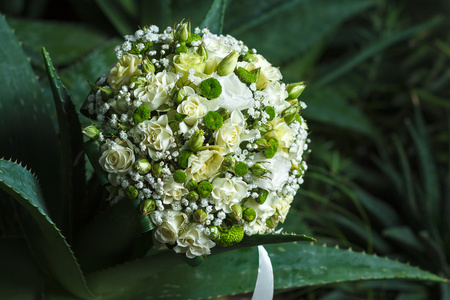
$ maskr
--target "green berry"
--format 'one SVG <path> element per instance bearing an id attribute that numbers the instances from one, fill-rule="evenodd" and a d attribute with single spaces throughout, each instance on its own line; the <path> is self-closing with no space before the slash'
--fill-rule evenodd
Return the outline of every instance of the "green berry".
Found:
<path id="1" fill-rule="evenodd" d="M 209 111 L 204 117 L 204 121 L 206 126 L 210 129 L 215 130 L 221 128 L 223 124 L 223 117 L 217 112 L 213 111 Z"/>
<path id="2" fill-rule="evenodd" d="M 220 246 L 225 247 L 230 246 L 242 241 L 242 240 L 244 236 L 244 231 L 243 227 L 235 225 L 234 225 L 230 228 L 225 230 L 221 230 L 219 238 L 214 241 Z"/>
<path id="3" fill-rule="evenodd" d="M 190 191 L 193 191 L 197 189 L 198 183 L 196 180 L 192 179 L 186 184 L 186 188 Z"/>
<path id="4" fill-rule="evenodd" d="M 203 197 L 207 197 L 212 191 L 213 187 L 211 183 L 207 181 L 203 181 L 199 183 L 197 189 L 199 196 Z"/>
<path id="5" fill-rule="evenodd" d="M 249 169 L 247 164 L 243 162 L 238 162 L 235 166 L 235 174 L 239 176 L 243 176 L 247 173 Z"/>
<path id="6" fill-rule="evenodd" d="M 156 205 L 155 200 L 149 199 L 145 199 L 147 200 L 142 201 L 140 205 L 140 209 L 142 213 L 142 214 L 147 215 L 154 211 L 156 209 Z"/>
<path id="7" fill-rule="evenodd" d="M 222 87 L 220 83 L 217 79 L 211 77 L 202 81 L 199 85 L 199 89 L 201 94 L 205 97 L 209 99 L 213 99 L 217 98 L 221 95 L 222 91 Z"/>
<path id="8" fill-rule="evenodd" d="M 139 192 L 138 191 L 134 186 L 131 185 L 124 189 L 125 193 L 125 194 L 129 199 L 133 199 L 137 197 Z"/>
<path id="9" fill-rule="evenodd" d="M 258 192 L 258 197 L 254 200 L 260 204 L 264 204 L 267 199 L 269 192 L 267 190 L 259 188 L 257 194 Z"/>
<path id="10" fill-rule="evenodd" d="M 254 209 L 250 207 L 249 207 L 245 209 L 243 213 L 243 217 L 245 221 L 252 222 L 256 217 L 256 213 Z"/>
<path id="11" fill-rule="evenodd" d="M 184 170 L 178 169 L 180 170 L 176 170 L 173 174 L 173 177 L 175 181 L 179 183 L 183 183 L 186 180 L 187 176 L 186 172 Z"/>

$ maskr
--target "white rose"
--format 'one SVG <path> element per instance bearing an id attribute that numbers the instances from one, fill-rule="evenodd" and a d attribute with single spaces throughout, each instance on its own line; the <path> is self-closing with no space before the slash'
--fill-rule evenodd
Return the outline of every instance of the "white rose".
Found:
<path id="1" fill-rule="evenodd" d="M 151 120 L 147 120 L 139 124 L 138 127 L 140 130 L 143 137 L 142 143 L 147 147 L 148 153 L 153 160 L 157 160 L 156 153 L 166 151 L 171 143 L 171 138 L 173 134 L 171 129 L 168 123 L 168 119 L 167 115 L 162 115 L 157 120 L 155 116 Z"/>
<path id="2" fill-rule="evenodd" d="M 221 95 L 217 98 L 211 100 L 207 103 L 209 110 L 216 110 L 220 107 L 223 107 L 231 111 L 235 109 L 244 110 L 254 106 L 255 102 L 253 95 L 251 91 L 246 84 L 242 83 L 239 79 L 234 73 L 224 76 L 220 76 L 215 73 L 214 72 L 213 77 L 218 80 L 222 87 L 222 91 Z"/>
<path id="3" fill-rule="evenodd" d="M 167 209 L 161 213 L 162 222 L 159 224 L 154 232 L 155 239 L 162 243 L 174 244 L 182 233 L 186 230 L 187 224 L 189 223 L 187 215 L 181 212 Z M 154 218 L 155 214 L 153 212 L 151 215 L 152 221 L 156 224 L 160 223 Z"/>
<path id="4" fill-rule="evenodd" d="M 290 204 L 291 204 L 293 200 L 293 196 L 289 196 L 288 198 L 282 198 L 275 202 L 272 206 L 276 211 L 276 212 L 281 218 L 278 220 L 283 223 L 288 213 L 290 208 Z"/>
<path id="5" fill-rule="evenodd" d="M 187 258 L 194 258 L 198 256 L 208 255 L 212 252 L 210 249 L 214 247 L 215 243 L 196 226 L 192 223 L 187 229 L 187 230 L 182 233 L 177 240 L 177 246 L 174 247 L 174 251 L 178 253 L 186 253 Z"/>
<path id="6" fill-rule="evenodd" d="M 188 116 L 184 119 L 184 123 L 189 126 L 192 126 L 196 124 L 198 119 L 202 117 L 207 113 L 208 109 L 206 103 L 208 101 L 207 99 L 195 94 L 187 96 L 186 100 L 183 101 L 177 108 L 177 112 Z"/>
<path id="7" fill-rule="evenodd" d="M 215 145 L 225 148 L 224 154 L 230 153 L 235 151 L 239 146 L 243 133 L 245 119 L 242 113 L 238 110 L 233 110 L 229 118 L 224 122 L 223 126 L 214 132 Z"/>
<path id="8" fill-rule="evenodd" d="M 194 154 L 190 155 L 188 159 L 188 165 L 187 172 L 198 182 L 209 179 L 220 171 L 224 158 L 218 151 L 214 150 L 204 150 Z"/>
<path id="9" fill-rule="evenodd" d="M 211 193 L 212 201 L 215 205 L 215 210 L 222 210 L 229 214 L 232 211 L 231 207 L 235 204 L 237 204 L 245 197 L 248 190 L 248 185 L 243 181 L 238 179 L 218 178 L 220 177 L 214 179 L 212 183 L 213 189 Z"/>
<path id="10" fill-rule="evenodd" d="M 273 138 L 277 139 L 278 143 L 278 147 L 277 152 L 284 156 L 284 157 L 289 158 L 289 152 L 290 148 L 294 141 L 294 132 L 288 125 L 283 118 L 275 118 L 269 123 L 273 126 L 273 130 L 267 133 L 266 136 L 268 138 Z"/>
<path id="11" fill-rule="evenodd" d="M 135 157 L 131 145 L 123 146 L 109 140 L 104 144 L 102 146 L 102 154 L 99 160 L 100 164 L 104 170 L 110 173 L 118 173 L 120 174 L 128 172 L 132 167 L 135 161 Z"/>
<path id="12" fill-rule="evenodd" d="M 269 159 L 265 157 L 263 153 L 257 153 L 253 160 L 254 163 L 258 162 L 262 162 L 264 166 L 268 169 L 269 173 L 265 175 L 269 178 L 262 178 L 254 177 L 253 183 L 259 187 L 264 189 L 269 190 L 275 191 L 281 189 L 287 182 L 289 178 L 289 173 L 292 165 L 290 161 L 277 152 L 273 158 Z"/>
<path id="13" fill-rule="evenodd" d="M 283 85 L 281 85 L 278 81 L 268 85 L 264 90 L 264 92 L 268 94 L 263 98 L 268 102 L 268 105 L 273 106 L 277 114 L 278 113 L 279 114 L 290 106 L 289 102 L 288 102 L 284 100 L 288 97 L 288 93 Z"/>
<path id="14" fill-rule="evenodd" d="M 266 219 L 272 216 L 276 211 L 274 207 L 273 206 L 278 199 L 278 197 L 274 192 L 270 192 L 267 197 L 266 201 L 262 204 L 257 203 L 253 198 L 251 198 L 245 202 L 244 206 L 246 207 L 250 207 L 254 209 L 256 213 L 256 217 L 254 221 L 252 222 L 259 221 L 263 223 L 261 224 L 265 224 Z"/>
<path id="15" fill-rule="evenodd" d="M 256 60 L 250 63 L 244 61 L 238 63 L 237 67 L 241 67 L 247 70 L 247 71 L 251 71 L 255 69 L 260 68 L 260 74 L 259 79 L 257 83 L 257 89 L 261 90 L 267 87 L 271 82 L 275 81 L 279 81 L 282 79 L 282 75 L 279 69 L 274 67 L 261 55 L 255 53 Z"/>
<path id="16" fill-rule="evenodd" d="M 146 78 L 146 84 L 143 86 L 137 88 L 133 91 L 134 97 L 142 101 L 142 104 L 149 108 L 152 111 L 157 109 L 163 104 L 167 101 L 171 99 L 171 93 L 172 89 L 178 77 L 173 73 L 165 70 L 156 74 L 148 74 Z"/>
<path id="17" fill-rule="evenodd" d="M 142 73 L 138 66 L 141 62 L 141 58 L 136 55 L 125 53 L 119 60 L 114 67 L 110 70 L 107 81 L 109 86 L 113 89 L 116 90 L 122 86 L 129 83 L 130 78 L 134 76 Z"/>
<path id="18" fill-rule="evenodd" d="M 219 36 L 211 33 L 205 33 L 202 38 L 202 42 L 206 49 L 208 55 L 208 59 L 215 59 L 218 63 L 225 57 L 233 50 L 240 52 L 240 47 L 237 45 L 238 41 L 234 38 L 230 36 L 225 37 L 222 35 Z"/>
<path id="19" fill-rule="evenodd" d="M 182 198 L 190 192 L 185 188 L 183 184 L 178 182 L 174 181 L 173 177 L 168 177 L 163 180 L 163 192 L 162 199 L 164 204 L 170 204 L 174 201 L 181 201 Z"/>

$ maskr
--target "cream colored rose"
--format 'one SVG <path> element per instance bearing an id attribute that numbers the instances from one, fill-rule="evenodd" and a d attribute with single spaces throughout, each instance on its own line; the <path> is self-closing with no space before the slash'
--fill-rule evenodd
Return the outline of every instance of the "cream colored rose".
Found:
<path id="1" fill-rule="evenodd" d="M 167 209 L 162 212 L 162 222 L 154 231 L 154 235 L 155 239 L 162 243 L 174 244 L 178 239 L 180 235 L 186 230 L 187 225 L 189 222 L 187 215 L 181 212 Z M 151 219 L 154 223 L 156 220 Z M 151 218 L 153 215 L 151 213 Z"/>
<path id="2" fill-rule="evenodd" d="M 290 204 L 291 204 L 293 200 L 293 196 L 290 196 L 286 198 L 282 198 L 275 202 L 272 206 L 276 211 L 277 215 L 281 217 L 278 220 L 283 223 L 288 213 L 290 208 Z"/>
<path id="3" fill-rule="evenodd" d="M 186 253 L 187 258 L 194 258 L 198 256 L 208 255 L 212 252 L 210 249 L 214 247 L 215 243 L 206 235 L 195 225 L 191 224 L 179 237 L 177 241 L 177 246 L 173 248 L 175 252 L 180 253 Z"/>
<path id="4" fill-rule="evenodd" d="M 224 154 L 228 153 L 233 152 L 238 148 L 241 141 L 241 136 L 243 132 L 245 119 L 241 112 L 238 110 L 234 110 L 231 114 L 229 118 L 224 122 L 223 126 L 214 132 L 215 144 L 225 149 Z"/>
<path id="5" fill-rule="evenodd" d="M 187 172 L 198 182 L 209 179 L 213 176 L 217 174 L 221 169 L 222 163 L 224 159 L 222 155 L 218 151 L 214 150 L 204 150 L 192 155 L 188 157 L 188 165 Z"/>
<path id="6" fill-rule="evenodd" d="M 237 67 L 241 67 L 249 71 L 251 71 L 255 69 L 260 68 L 260 74 L 259 79 L 257 83 L 257 89 L 261 90 L 267 87 L 271 83 L 269 82 L 279 81 L 282 79 L 282 75 L 279 69 L 274 67 L 261 55 L 255 54 L 256 61 L 250 63 L 246 62 L 239 62 Z"/>
<path id="7" fill-rule="evenodd" d="M 120 174 L 128 172 L 132 167 L 135 161 L 134 153 L 129 144 L 124 146 L 110 141 L 102 145 L 102 154 L 99 160 L 100 164 L 104 170 L 110 173 L 116 173 Z"/>
<path id="8" fill-rule="evenodd" d="M 143 61 L 138 56 L 133 54 L 125 53 L 116 64 L 110 71 L 107 80 L 108 84 L 112 89 L 117 90 L 122 86 L 129 83 L 130 78 L 134 76 L 142 73 L 138 66 Z"/>
<path id="9" fill-rule="evenodd" d="M 290 106 L 289 102 L 288 102 L 284 100 L 288 97 L 288 93 L 284 87 L 277 81 L 270 84 L 263 91 L 267 94 L 264 98 L 268 103 L 269 106 L 273 106 L 277 114 L 278 113 L 279 114 Z"/>
<path id="10" fill-rule="evenodd" d="M 170 204 L 174 201 L 181 201 L 182 198 L 190 192 L 184 187 L 183 183 L 178 183 L 174 181 L 173 177 L 170 177 L 163 180 L 163 187 L 164 193 L 163 191 L 162 199 L 164 204 Z"/>
<path id="11" fill-rule="evenodd" d="M 255 163 L 262 163 L 268 170 L 269 172 L 266 176 L 269 178 L 262 178 L 254 177 L 253 182 L 255 184 L 259 187 L 268 190 L 276 191 L 282 188 L 287 182 L 289 178 L 289 173 L 292 165 L 291 161 L 283 156 L 279 153 L 276 153 L 274 157 L 268 160 L 262 153 L 257 153 L 252 161 Z"/>
<path id="12" fill-rule="evenodd" d="M 213 189 L 211 193 L 212 201 L 215 205 L 215 210 L 222 210 L 229 214 L 232 210 L 231 207 L 235 204 L 237 204 L 245 197 L 248 190 L 248 186 L 244 181 L 236 179 L 221 178 L 217 177 L 212 183 Z"/>
<path id="13" fill-rule="evenodd" d="M 171 137 L 174 135 L 168 123 L 168 119 L 167 115 L 163 115 L 158 118 L 154 116 L 151 120 L 147 120 L 139 124 L 139 128 L 143 137 L 142 142 L 147 148 L 149 156 L 154 160 L 157 160 L 156 153 L 166 151 L 171 143 Z"/>
<path id="14" fill-rule="evenodd" d="M 195 52 L 191 53 L 182 53 L 173 57 L 174 66 L 177 73 L 182 73 L 187 76 L 190 69 L 194 69 L 197 76 L 204 75 L 206 68 L 206 64 L 203 57 L 199 55 Z"/>
<path id="15" fill-rule="evenodd" d="M 187 96 L 186 100 L 183 101 L 177 108 L 177 112 L 188 116 L 184 119 L 184 123 L 189 126 L 192 126 L 196 124 L 198 119 L 202 117 L 207 113 L 208 109 L 206 105 L 207 99 L 195 94 Z"/>
<path id="16" fill-rule="evenodd" d="M 165 70 L 156 74 L 148 74 L 146 78 L 146 84 L 137 88 L 133 91 L 134 97 L 142 101 L 142 104 L 149 108 L 151 111 L 156 110 L 163 104 L 167 101 L 171 99 L 171 92 L 177 80 L 176 74 Z"/>
<path id="17" fill-rule="evenodd" d="M 278 148 L 277 152 L 283 155 L 284 157 L 289 158 L 289 150 L 294 141 L 294 132 L 288 125 L 283 118 L 275 118 L 269 123 L 273 126 L 273 130 L 266 134 L 266 138 L 274 138 L 278 140 Z"/>
<path id="18" fill-rule="evenodd" d="M 207 104 L 209 110 L 216 110 L 220 107 L 226 108 L 231 111 L 235 109 L 244 110 L 255 106 L 255 101 L 253 97 L 253 94 L 246 84 L 242 83 L 237 76 L 233 72 L 225 76 L 220 76 L 215 73 L 213 77 L 218 80 L 222 87 L 222 92 L 220 96 L 215 99 L 209 100 Z"/>

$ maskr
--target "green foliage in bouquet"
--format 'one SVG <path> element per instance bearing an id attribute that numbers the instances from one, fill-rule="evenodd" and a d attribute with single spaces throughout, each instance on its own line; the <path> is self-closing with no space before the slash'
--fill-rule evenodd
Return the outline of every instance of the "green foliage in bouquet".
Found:
<path id="1" fill-rule="evenodd" d="M 23 49 L 30 56 L 34 71 L 3 16 L 0 20 L 0 38 L 3 44 L 0 53 L 5 60 L 0 69 L 2 94 L 0 105 L 1 145 L 0 186 L 3 191 L 0 195 L 0 256 L 0 295 L 7 299 L 33 298 L 37 295 L 45 299 L 132 299 L 157 296 L 168 299 L 195 299 L 250 292 L 254 289 L 258 266 L 255 245 L 265 244 L 273 263 L 276 291 L 281 291 L 308 286 L 317 287 L 332 283 L 381 279 L 409 279 L 425 281 L 446 282 L 444 278 L 405 264 L 367 254 L 300 242 L 315 240 L 307 236 L 294 234 L 251 234 L 235 245 L 233 236 L 241 234 L 235 225 L 222 229 L 224 247 L 213 247 L 206 260 L 201 255 L 191 259 L 170 250 L 159 250 L 154 247 L 152 236 L 157 227 L 146 214 L 155 210 L 156 204 L 152 199 L 134 199 L 140 188 L 126 186 L 122 192 L 129 197 L 112 205 L 106 200 L 111 193 L 105 187 L 111 184 L 106 171 L 99 165 L 101 141 L 93 140 L 83 144 L 81 127 L 87 136 L 96 137 L 101 133 L 91 123 L 77 113 L 89 88 L 86 79 L 94 81 L 110 68 L 116 59 L 113 49 L 119 42 L 114 39 L 105 43 L 105 35 L 81 30 L 68 24 L 61 36 L 76 34 L 92 43 L 76 43 L 79 50 L 67 56 L 63 40 L 52 45 L 56 64 L 60 66 L 69 65 L 101 45 L 79 63 L 59 73 L 71 93 L 70 98 L 57 74 L 47 51 L 42 50 L 44 64 L 40 56 L 40 45 L 25 36 L 27 22 L 10 19 L 17 35 L 24 39 Z M 268 44 L 258 49 L 275 65 L 286 66 L 286 78 L 298 80 L 298 72 L 289 72 L 314 54 L 292 62 L 292 57 L 311 46 L 352 15 L 372 5 L 371 1 L 262 1 L 254 13 L 257 17 L 248 22 L 246 3 L 228 3 L 224 1 L 204 1 L 202 8 L 175 9 L 168 1 L 112 1 L 96 1 L 91 11 L 108 19 L 122 36 L 134 32 L 136 24 L 165 26 L 190 15 L 193 23 L 208 26 L 213 33 L 227 32 L 240 37 L 250 44 L 256 44 L 255 27 L 264 32 Z M 329 109 L 322 102 L 321 94 L 316 90 L 304 115 L 310 110 L 311 119 L 333 123 L 340 127 L 376 137 L 371 124 L 354 108 L 339 102 Z M 282 20 L 298 19 L 300 13 L 307 27 L 318 32 L 302 32 L 303 39 L 285 38 L 292 35 L 293 28 L 272 28 Z M 198 142 L 193 138 L 191 148 L 182 152 L 186 159 L 177 161 L 181 169 L 174 170 L 174 182 L 186 182 L 189 155 L 198 150 Z M 236 162 L 233 172 L 239 177 L 254 172 L 262 177 L 267 175 L 264 164 L 247 165 L 243 162 Z M 266 140 L 254 140 L 266 158 L 275 154 L 281 146 L 270 138 Z M 189 181 L 185 183 L 191 197 L 208 196 L 210 192 L 205 183 Z M 228 118 L 218 111 L 209 115 L 202 130 L 214 130 Z M 261 73 L 237 69 L 236 75 L 243 84 L 258 83 Z M 142 173 L 161 172 L 148 158 L 137 160 L 136 171 Z M 218 95 L 216 82 L 206 82 L 201 93 L 208 100 Z M 149 119 L 149 112 L 142 107 L 132 115 L 133 122 L 141 123 Z M 57 37 L 59 25 L 32 23 L 37 34 L 42 35 L 50 25 Z M 331 113 L 336 108 L 361 122 L 356 126 Z M 296 99 L 304 87 L 300 84 L 287 89 L 290 99 Z M 256 216 L 248 207 L 242 211 L 242 222 L 252 222 Z M 305 16 L 312 11 L 320 11 L 324 26 Z M 106 87 L 95 84 L 101 96 L 108 98 L 111 92 Z M 34 73 L 47 76 L 49 82 L 43 82 L 43 93 Z M 259 190 L 255 199 L 263 205 L 266 193 Z M 266 105 L 265 112 L 270 120 L 278 115 Z M 296 119 L 287 110 L 283 117 L 286 123 Z M 90 10 L 75 4 L 86 19 Z M 174 122 L 183 123 L 185 115 L 174 115 Z M 200 223 L 206 219 L 199 211 L 194 219 Z M 225 10 L 231 15 L 229 23 L 223 23 Z M 155 66 L 143 64 L 142 68 L 151 72 Z M 139 9 L 161 13 L 141 14 Z M 180 46 L 175 49 L 181 55 L 186 48 Z M 94 164 L 85 163 L 85 152 Z M 217 72 L 224 74 L 229 71 L 224 67 Z M 210 286 L 211 280 L 224 284 Z M 55 101 L 50 101 L 49 85 Z M 174 101 L 185 97 L 176 93 Z M 306 197 L 310 191 L 305 190 L 300 193 Z M 233 211 L 236 216 L 240 216 L 239 210 Z"/>

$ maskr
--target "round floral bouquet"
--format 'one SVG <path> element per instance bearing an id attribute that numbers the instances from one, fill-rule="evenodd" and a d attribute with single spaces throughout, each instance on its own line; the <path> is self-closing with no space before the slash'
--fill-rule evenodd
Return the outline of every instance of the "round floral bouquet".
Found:
<path id="1" fill-rule="evenodd" d="M 94 84 L 85 104 L 88 115 L 101 124 L 84 129 L 87 135 L 102 142 L 99 164 L 108 175 L 110 199 L 121 198 L 139 199 L 141 214 L 148 215 L 155 227 L 152 232 L 155 241 L 191 258 L 210 254 L 215 245 L 226 247 L 240 242 L 245 235 L 274 232 L 279 222 L 284 221 L 307 166 L 301 157 L 307 146 L 307 124 L 299 114 L 306 104 L 297 100 L 305 86 L 302 82 L 286 85 L 281 82 L 282 74 L 262 56 L 233 37 L 213 34 L 207 29 L 196 28 L 192 33 L 189 22 L 182 22 L 173 28 L 169 27 L 160 33 L 157 26 L 146 27 L 125 38 L 125 42 L 116 48 L 118 62 Z"/>

